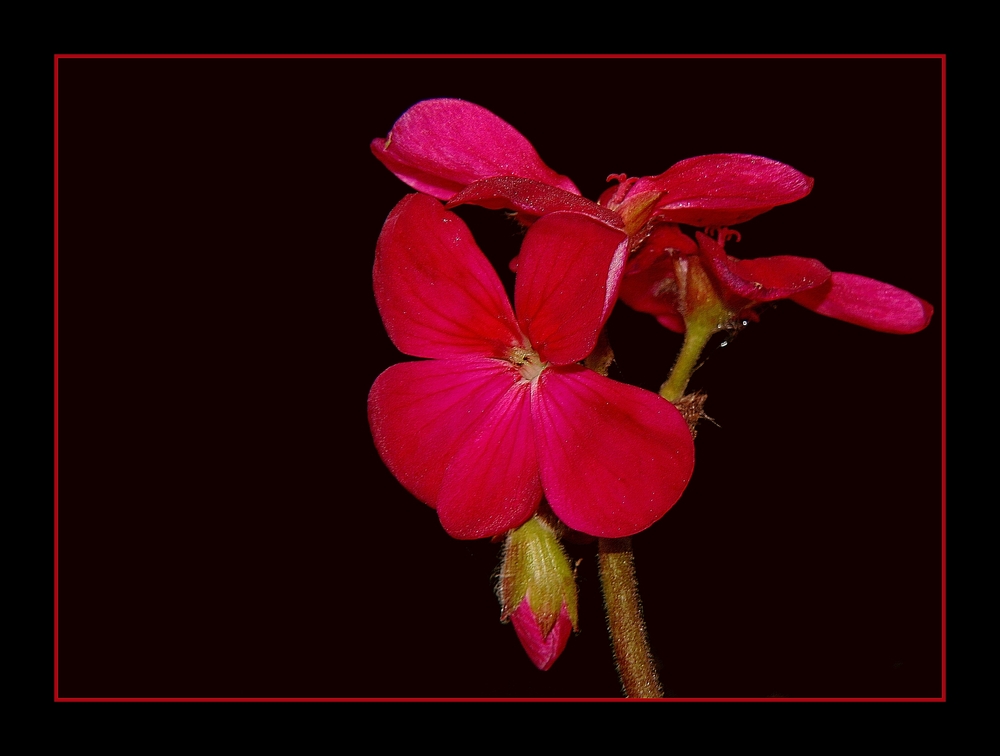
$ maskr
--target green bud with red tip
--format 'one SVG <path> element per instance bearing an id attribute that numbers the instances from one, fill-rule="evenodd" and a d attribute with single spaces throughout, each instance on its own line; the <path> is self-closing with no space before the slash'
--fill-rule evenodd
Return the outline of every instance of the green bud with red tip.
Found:
<path id="1" fill-rule="evenodd" d="M 573 567 L 561 545 L 554 526 L 545 515 L 536 514 L 521 526 L 507 533 L 497 591 L 502 608 L 501 622 L 511 621 L 522 645 L 536 667 L 542 670 L 549 669 L 564 649 L 571 632 L 578 628 L 577 592 Z"/>

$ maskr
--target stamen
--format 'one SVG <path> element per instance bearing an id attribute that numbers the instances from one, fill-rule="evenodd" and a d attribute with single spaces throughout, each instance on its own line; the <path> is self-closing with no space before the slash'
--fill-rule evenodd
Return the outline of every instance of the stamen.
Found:
<path id="1" fill-rule="evenodd" d="M 533 349 L 521 347 L 512 347 L 508 353 L 507 359 L 516 367 L 518 368 L 524 380 L 530 381 L 537 377 L 548 364 L 541 361 L 538 354 Z"/>

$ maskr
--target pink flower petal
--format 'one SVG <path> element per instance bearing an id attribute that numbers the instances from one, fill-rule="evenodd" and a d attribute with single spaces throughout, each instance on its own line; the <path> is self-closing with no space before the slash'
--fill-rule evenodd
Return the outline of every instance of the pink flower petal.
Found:
<path id="1" fill-rule="evenodd" d="M 546 166 L 528 140 L 509 124 L 479 105 L 456 99 L 432 99 L 419 102 L 410 108 L 395 122 L 386 139 L 375 139 L 371 144 L 372 153 L 405 183 L 418 190 L 440 199 L 448 199 L 467 185 L 479 179 L 500 175 L 512 175 L 530 178 L 580 194 L 571 180 Z"/>
<path id="2" fill-rule="evenodd" d="M 592 351 L 602 328 L 614 305 L 627 251 L 627 237 L 624 232 L 581 214 L 570 212 L 556 212 L 544 216 L 530 227 L 522 244 L 515 287 L 515 306 L 520 325 L 543 360 L 559 365 L 580 361 Z"/>
<path id="3" fill-rule="evenodd" d="M 571 528 L 599 537 L 623 537 L 640 532 L 659 520 L 681 495 L 692 475 L 695 449 L 687 424 L 674 406 L 657 395 L 634 386 L 612 381 L 580 366 L 569 366 L 543 370 L 532 393 L 532 406 L 543 486 L 547 500 L 559 518 Z"/>
<path id="4" fill-rule="evenodd" d="M 654 216 L 666 221 L 703 227 L 733 225 L 750 219 L 774 207 L 801 199 L 811 191 L 814 180 L 785 164 L 763 157 L 741 154 L 716 154 L 685 159 L 658 176 L 639 179 L 631 189 L 630 198 L 649 191 L 666 192 L 655 209 Z"/>
<path id="5" fill-rule="evenodd" d="M 664 327 L 676 333 L 684 333 L 686 330 L 686 325 L 682 316 L 672 313 L 665 313 L 655 316 L 656 320 Z"/>
<path id="6" fill-rule="evenodd" d="M 548 635 L 544 635 L 534 614 L 531 610 L 527 595 L 510 616 L 520 642 L 534 665 L 541 671 L 549 670 L 565 648 L 573 628 L 565 602 L 555 623 Z"/>
<path id="7" fill-rule="evenodd" d="M 563 210 L 572 211 L 591 217 L 615 228 L 624 229 L 623 223 L 619 215 L 585 198 L 555 186 L 527 178 L 512 176 L 499 176 L 475 182 L 454 196 L 447 204 L 449 208 L 462 204 L 473 204 L 491 209 L 508 209 L 536 217 Z"/>
<path id="8" fill-rule="evenodd" d="M 400 351 L 413 356 L 435 358 L 475 355 L 503 356 L 510 347 L 522 345 L 524 340 L 517 327 L 509 301 L 495 270 L 476 245 L 465 223 L 435 200 L 425 195 L 411 194 L 403 198 L 390 214 L 378 239 L 374 271 L 374 286 L 377 305 L 390 338 Z"/>
<path id="9" fill-rule="evenodd" d="M 493 423 L 496 403 L 521 381 L 521 376 L 509 362 L 484 358 L 480 359 L 418 361 L 397 364 L 387 369 L 376 380 L 368 396 L 368 414 L 375 445 L 388 468 L 414 496 L 433 507 L 438 507 L 443 481 L 449 466 L 469 438 L 478 438 L 484 423 Z"/>
<path id="10" fill-rule="evenodd" d="M 674 331 L 682 334 L 685 330 L 683 319 L 678 313 L 677 304 L 678 291 L 673 260 L 673 254 L 691 255 L 696 253 L 698 249 L 694 240 L 680 231 L 676 225 L 664 224 L 656 229 L 629 260 L 621 282 L 619 298 L 634 310 L 654 315 L 661 324 Z"/>
<path id="11" fill-rule="evenodd" d="M 728 258 L 729 270 L 737 276 L 746 286 L 742 287 L 738 293 L 758 301 L 770 301 L 788 297 L 795 293 L 817 287 L 829 278 L 830 272 L 819 260 L 794 256 L 775 256 L 748 260 L 740 260 L 732 257 Z"/>
<path id="12" fill-rule="evenodd" d="M 826 283 L 817 288 L 792 296 L 792 300 L 818 313 L 878 331 L 899 334 L 911 334 L 924 329 L 929 323 L 933 313 L 932 305 L 908 292 L 888 284 L 858 275 L 834 272 Z"/>
<path id="13" fill-rule="evenodd" d="M 530 383 L 518 379 L 504 387 L 500 380 L 483 389 L 493 393 L 490 404 L 482 411 L 481 419 L 466 436 L 449 463 L 441 485 L 437 509 L 442 526 L 455 539 L 473 539 L 498 535 L 520 525 L 534 513 L 541 501 L 542 493 L 538 462 L 533 433 L 530 400 Z M 496 393 L 496 388 L 503 388 L 502 393 Z"/>
<path id="14" fill-rule="evenodd" d="M 738 296 L 757 302 L 764 302 L 787 298 L 794 294 L 817 287 L 830 278 L 830 271 L 819 260 L 794 256 L 779 256 L 742 260 L 727 255 L 721 245 L 711 238 L 700 232 L 696 234 L 699 246 L 708 265 L 725 288 Z"/>

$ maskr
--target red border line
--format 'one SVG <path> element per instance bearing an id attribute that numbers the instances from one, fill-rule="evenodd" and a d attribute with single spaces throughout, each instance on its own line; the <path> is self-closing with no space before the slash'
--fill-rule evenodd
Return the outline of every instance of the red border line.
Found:
<path id="1" fill-rule="evenodd" d="M 54 697 L 59 700 L 59 506 L 59 327 L 59 313 L 58 309 L 59 297 L 58 285 L 59 277 L 58 255 L 59 243 L 58 225 L 59 211 L 59 173 L 58 126 L 59 122 L 58 83 L 58 55 L 54 62 L 54 196 L 53 200 L 54 266 L 54 667 Z"/>
<path id="2" fill-rule="evenodd" d="M 719 59 L 940 59 L 942 75 L 941 102 L 941 305 L 942 453 L 941 574 L 942 578 L 941 649 L 942 695 L 938 698 L 689 698 L 645 699 L 651 701 L 703 702 L 942 702 L 946 700 L 946 380 L 946 64 L 945 54 L 577 54 L 573 55 L 553 54 L 187 54 L 55 54 L 54 59 L 54 174 L 53 215 L 54 250 L 54 528 L 54 700 L 62 702 L 385 702 L 439 702 L 558 701 L 640 702 L 640 699 L 576 698 L 60 698 L 59 693 L 59 78 L 58 65 L 60 59 L 124 58 L 213 59 L 247 58 L 266 59 L 282 58 L 414 59 L 546 58 L 575 59 L 583 58 L 616 59 L 658 58 Z"/>
<path id="3" fill-rule="evenodd" d="M 653 699 L 621 698 L 549 698 L 528 697 L 524 698 L 64 698 L 59 700 L 65 702 L 329 702 L 333 703 L 346 702 L 431 702 L 599 702 L 635 704 L 649 703 L 690 702 L 758 702 L 763 703 L 780 702 L 839 702 L 847 703 L 862 702 L 941 702 L 943 698 L 675 698 Z"/>
<path id="4" fill-rule="evenodd" d="M 946 697 L 946 541 L 946 376 L 946 309 L 946 122 L 946 61 L 942 56 L 941 65 L 942 82 L 941 99 L 941 252 L 941 316 L 942 329 L 941 344 L 942 354 L 941 377 L 941 417 L 942 423 L 941 486 L 942 507 L 941 518 L 941 571 L 942 583 L 941 606 L 941 681 L 942 699 Z"/>
<path id="5" fill-rule="evenodd" d="M 936 53 L 906 54 L 673 54 L 651 53 L 596 54 L 525 54 L 503 53 L 461 54 L 453 53 L 423 54 L 404 53 L 392 54 L 349 53 L 341 54 L 161 54 L 143 53 L 139 54 L 57 54 L 56 58 L 67 58 L 178 59 L 939 59 L 944 60 L 945 55 Z"/>

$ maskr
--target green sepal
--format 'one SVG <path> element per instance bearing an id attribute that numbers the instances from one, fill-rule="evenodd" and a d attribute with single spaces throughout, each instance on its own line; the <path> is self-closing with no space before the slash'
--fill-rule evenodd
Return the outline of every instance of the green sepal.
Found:
<path id="1" fill-rule="evenodd" d="M 574 629 L 578 630 L 577 592 L 573 568 L 552 526 L 537 513 L 521 526 L 509 532 L 506 537 L 498 589 L 498 594 L 502 607 L 501 620 L 505 622 L 526 598 L 543 634 L 547 635 L 554 626 L 564 603 Z"/>

